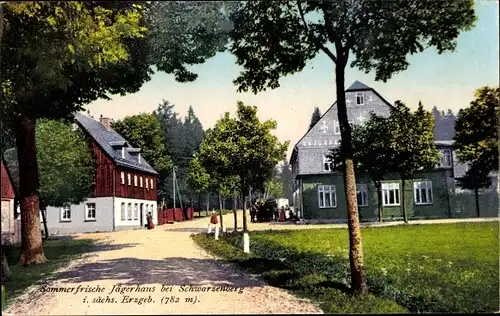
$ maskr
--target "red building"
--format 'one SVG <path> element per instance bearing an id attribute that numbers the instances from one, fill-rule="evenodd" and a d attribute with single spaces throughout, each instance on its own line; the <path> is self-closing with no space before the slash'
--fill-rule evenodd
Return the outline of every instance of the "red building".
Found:
<path id="1" fill-rule="evenodd" d="M 15 191 L 12 179 L 6 167 L 6 165 L 2 157 L 0 161 L 1 175 L 1 230 L 2 244 L 7 243 L 13 243 L 20 242 L 20 225 L 16 225 L 16 221 L 14 213 L 14 207 Z"/>
<path id="2" fill-rule="evenodd" d="M 110 127 L 110 118 L 102 118 L 98 121 L 81 114 L 75 114 L 76 126 L 84 132 L 87 138 L 96 163 L 96 171 L 92 196 L 84 202 L 77 205 L 68 205 L 62 208 L 48 207 L 47 212 L 47 218 L 49 233 L 70 233 L 119 230 L 124 229 L 131 229 L 145 227 L 147 214 L 151 213 L 155 224 L 157 224 L 157 184 L 158 174 L 142 156 L 140 148 L 134 148 L 120 135 Z"/>

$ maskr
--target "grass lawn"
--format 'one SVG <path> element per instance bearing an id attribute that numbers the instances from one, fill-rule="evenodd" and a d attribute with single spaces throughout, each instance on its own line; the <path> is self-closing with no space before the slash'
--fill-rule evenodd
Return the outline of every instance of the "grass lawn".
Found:
<path id="1" fill-rule="evenodd" d="M 11 278 L 4 283 L 6 291 L 6 307 L 12 304 L 13 300 L 25 291 L 28 287 L 41 281 L 60 268 L 66 265 L 71 261 L 79 257 L 83 254 L 89 251 L 92 244 L 91 240 L 80 239 L 76 240 L 64 239 L 66 240 L 52 240 L 44 241 L 44 251 L 48 261 L 44 264 L 24 267 L 19 264 L 20 254 L 20 246 L 2 246 L 2 251 L 6 255 L 11 273 Z"/>
<path id="2" fill-rule="evenodd" d="M 290 290 L 296 294 L 310 298 L 317 303 L 327 313 L 398 313 L 447 312 L 475 313 L 497 311 L 499 306 L 499 230 L 497 222 L 399 226 L 375 228 L 362 228 L 366 273 L 370 294 L 362 299 L 348 294 L 349 283 L 348 234 L 347 229 L 323 229 L 271 232 L 250 232 L 251 254 L 243 254 L 242 235 L 224 235 L 217 241 L 205 234 L 192 236 L 197 243 L 212 253 L 262 275 L 269 284 Z"/>

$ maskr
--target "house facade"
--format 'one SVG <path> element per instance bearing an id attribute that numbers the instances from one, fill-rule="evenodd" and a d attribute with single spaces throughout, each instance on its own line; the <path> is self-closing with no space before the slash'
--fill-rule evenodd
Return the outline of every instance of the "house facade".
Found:
<path id="1" fill-rule="evenodd" d="M 335 102 L 324 114 L 321 118 L 297 143 L 294 147 L 290 161 L 294 178 L 294 188 L 293 201 L 294 207 L 303 218 L 310 219 L 343 220 L 347 218 L 347 210 L 342 172 L 332 171 L 327 157 L 331 148 L 340 144 L 340 129 Z M 413 179 L 405 181 L 403 190 L 403 184 L 397 175 L 387 175 L 382 182 L 382 202 L 384 219 L 403 219 L 403 195 L 408 218 L 435 218 L 468 217 L 470 213 L 475 213 L 475 206 L 468 211 L 462 206 L 470 204 L 471 192 L 463 192 L 461 199 L 456 184 L 457 180 L 464 175 L 467 168 L 465 165 L 455 163 L 455 155 L 452 149 L 452 141 L 435 141 L 436 147 L 441 151 L 441 160 L 435 169 L 417 173 Z M 351 125 L 363 124 L 368 119 L 371 112 L 381 116 L 389 116 L 392 105 L 375 90 L 356 80 L 346 91 L 346 102 L 348 119 Z M 378 205 L 377 192 L 372 180 L 365 174 L 356 174 L 358 207 L 360 218 L 367 221 L 374 220 L 378 217 Z M 498 216 L 498 195 L 492 195 L 481 200 L 484 210 L 482 216 Z M 489 190 L 496 191 L 497 181 L 493 176 L 493 185 Z M 474 198 L 471 205 L 475 205 Z"/>
<path id="2" fill-rule="evenodd" d="M 146 223 L 146 214 L 151 213 L 154 223 L 157 224 L 157 182 L 158 174 L 142 156 L 140 148 L 134 148 L 120 135 L 110 127 L 110 119 L 101 117 L 99 121 L 81 114 L 76 114 L 76 128 L 82 129 L 87 137 L 90 148 L 96 163 L 96 169 L 92 196 L 80 204 L 66 205 L 62 207 L 47 207 L 46 215 L 49 234 L 58 234 L 121 230 L 143 228 Z"/>
<path id="3" fill-rule="evenodd" d="M 19 243 L 21 238 L 20 231 L 20 219 L 15 218 L 14 206 L 15 208 L 15 197 L 16 191 L 12 179 L 4 161 L 3 156 L 0 161 L 1 175 L 1 240 L 2 244 L 8 244 Z"/>

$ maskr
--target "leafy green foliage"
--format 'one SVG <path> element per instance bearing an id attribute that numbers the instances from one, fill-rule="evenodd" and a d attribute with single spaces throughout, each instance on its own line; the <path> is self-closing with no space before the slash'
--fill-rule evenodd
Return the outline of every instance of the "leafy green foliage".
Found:
<path id="1" fill-rule="evenodd" d="M 478 189 L 489 186 L 491 182 L 488 175 L 493 171 L 498 171 L 498 140 L 500 92 L 500 88 L 486 87 L 482 87 L 475 92 L 475 100 L 472 101 L 470 107 L 460 110 L 455 124 L 456 134 L 454 140 L 454 148 L 460 162 L 468 163 L 470 167 L 460 185 L 467 189 Z"/>
<path id="2" fill-rule="evenodd" d="M 464 313 L 492 312 L 498 310 L 498 268 L 499 258 L 491 249 L 498 246 L 498 224 L 492 223 L 470 223 L 364 228 L 363 233 L 370 295 L 359 297 L 348 296 L 345 292 L 349 277 L 348 236 L 346 229 L 312 229 L 282 232 L 266 232 L 252 233 L 251 254 L 244 254 L 240 249 L 241 237 L 226 235 L 217 241 L 202 234 L 194 235 L 194 240 L 204 248 L 225 259 L 237 263 L 253 272 L 262 274 L 268 283 L 291 290 L 295 294 L 302 294 L 318 303 L 325 313 L 403 313 L 407 312 Z"/>
<path id="3" fill-rule="evenodd" d="M 411 179 L 417 170 L 434 168 L 439 161 L 440 157 L 439 152 L 435 147 L 433 134 L 434 124 L 434 119 L 431 113 L 424 109 L 422 103 L 419 103 L 418 109 L 413 113 L 401 101 L 395 101 L 395 109 L 391 109 L 391 114 L 388 123 L 391 142 L 388 149 L 390 151 L 392 171 L 400 174 L 402 179 Z"/>
<path id="4" fill-rule="evenodd" d="M 51 206 L 61 207 L 66 204 L 79 204 L 91 195 L 93 187 L 95 172 L 95 163 L 83 133 L 78 130 L 74 131 L 68 122 L 42 119 L 38 121 L 36 129 L 36 141 L 37 161 L 39 166 L 40 178 L 39 196 L 42 207 Z M 18 157 L 14 148 L 5 152 L 5 158 L 15 184 L 19 186 L 19 174 Z"/>
<path id="5" fill-rule="evenodd" d="M 142 155 L 146 160 L 160 175 L 160 179 L 164 178 L 170 173 L 172 166 L 171 158 L 169 156 L 167 152 L 163 131 L 157 116 L 153 113 L 143 113 L 131 116 L 128 116 L 123 119 L 112 123 L 111 127 L 128 141 L 134 147 L 141 148 Z"/>
<path id="6" fill-rule="evenodd" d="M 270 177 L 276 164 L 284 159 L 289 142 L 280 143 L 276 137 L 270 133 L 276 128 L 276 122 L 271 120 L 260 122 L 257 116 L 257 107 L 247 106 L 238 101 L 236 118 L 231 118 L 228 112 L 218 120 L 214 128 L 207 132 L 207 136 L 200 147 L 200 157 L 204 166 L 223 177 L 239 175 L 241 193 L 246 196 L 248 187 L 263 191 L 264 182 Z"/>
<path id="7" fill-rule="evenodd" d="M 315 107 L 313 112 L 312 115 L 309 127 L 310 130 L 321 118 L 321 113 L 318 107 Z"/>
<path id="8" fill-rule="evenodd" d="M 265 194 L 264 192 L 264 198 L 272 197 L 275 198 L 281 198 L 284 196 L 284 192 L 283 183 L 278 179 L 273 178 L 268 180 L 264 183 Z"/>
<path id="9" fill-rule="evenodd" d="M 195 155 L 191 161 L 189 167 L 188 182 L 191 188 L 196 192 L 200 193 L 205 191 L 208 189 L 210 182 L 210 176 L 205 169 L 201 163 L 198 155 Z"/>

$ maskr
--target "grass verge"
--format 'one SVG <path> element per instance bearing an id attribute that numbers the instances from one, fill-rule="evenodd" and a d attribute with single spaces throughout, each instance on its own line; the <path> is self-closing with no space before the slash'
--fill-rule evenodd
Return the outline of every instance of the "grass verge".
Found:
<path id="1" fill-rule="evenodd" d="M 2 252 L 6 255 L 11 274 L 10 279 L 4 282 L 6 293 L 6 304 L 2 307 L 2 311 L 6 309 L 13 303 L 14 299 L 25 291 L 29 287 L 40 282 L 57 270 L 67 265 L 71 261 L 80 257 L 85 253 L 89 251 L 92 244 L 92 240 L 80 239 L 67 239 L 63 240 L 50 240 L 44 241 L 43 248 L 48 261 L 44 264 L 37 265 L 33 265 L 25 267 L 19 264 L 20 252 L 21 252 L 20 245 L 2 246 Z"/>
<path id="2" fill-rule="evenodd" d="M 208 211 L 208 213 L 206 209 L 204 210 L 198 211 L 198 210 L 193 213 L 193 217 L 196 218 L 203 218 L 211 216 L 211 212 L 213 211 Z M 222 215 L 233 214 L 233 212 L 234 211 L 225 209 L 226 210 L 222 210 Z M 217 209 L 215 210 L 217 215 L 218 217 L 221 211 Z"/>
<path id="3" fill-rule="evenodd" d="M 251 254 L 242 253 L 242 235 L 224 235 L 217 241 L 205 234 L 192 236 L 198 244 L 215 255 L 262 275 L 269 284 L 290 290 L 296 294 L 312 299 L 327 313 L 395 313 L 450 312 L 471 313 L 492 312 L 498 310 L 499 294 L 498 222 L 483 223 L 470 223 L 362 228 L 365 259 L 365 268 L 370 294 L 364 297 L 357 297 L 349 295 L 349 284 L 348 233 L 346 229 L 328 229 L 251 233 Z"/>

